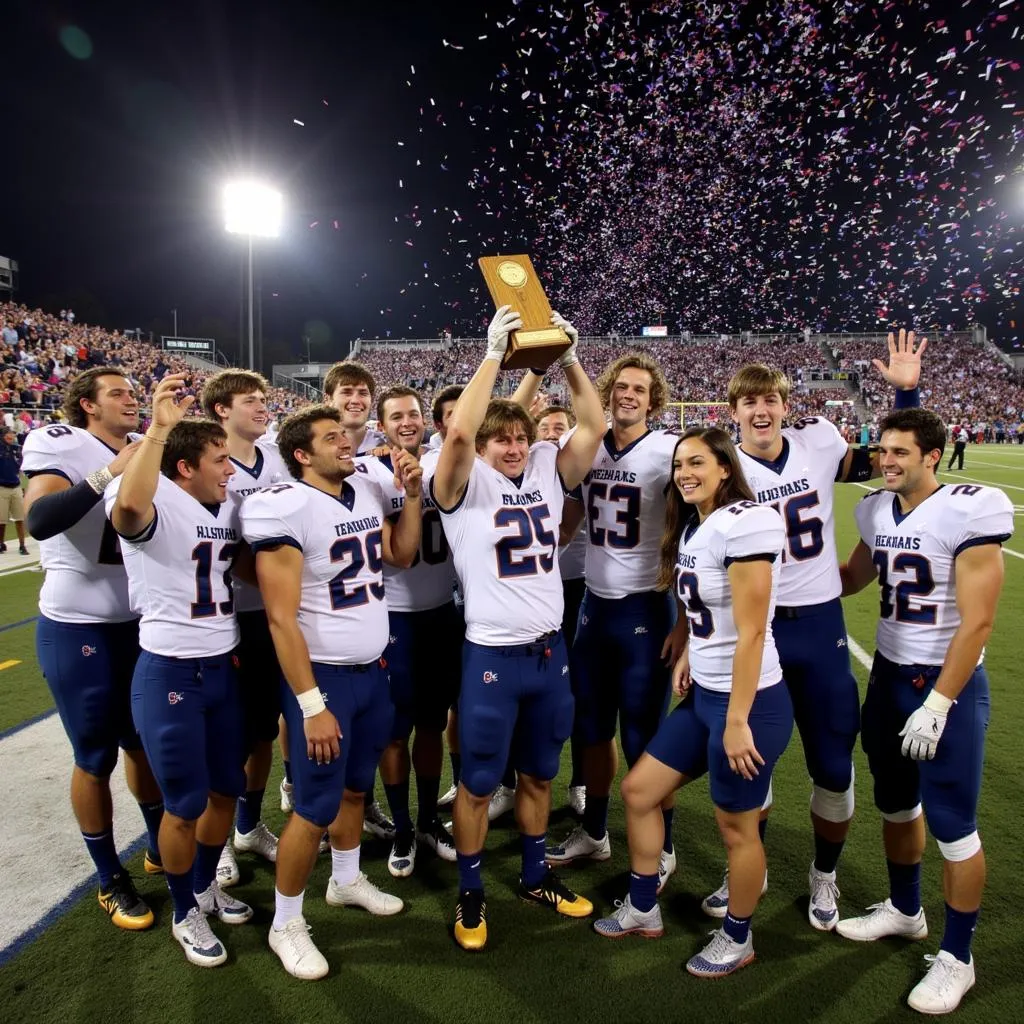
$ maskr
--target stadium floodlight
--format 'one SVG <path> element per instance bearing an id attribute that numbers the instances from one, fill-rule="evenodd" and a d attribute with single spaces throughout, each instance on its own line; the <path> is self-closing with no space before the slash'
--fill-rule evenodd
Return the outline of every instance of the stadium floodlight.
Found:
<path id="1" fill-rule="evenodd" d="M 280 233 L 283 210 L 283 196 L 279 191 L 257 181 L 248 180 L 233 182 L 226 185 L 223 191 L 225 228 L 229 233 L 246 235 L 248 251 L 248 342 L 249 368 L 255 370 L 254 353 L 254 296 L 253 273 L 253 237 L 277 237 Z"/>

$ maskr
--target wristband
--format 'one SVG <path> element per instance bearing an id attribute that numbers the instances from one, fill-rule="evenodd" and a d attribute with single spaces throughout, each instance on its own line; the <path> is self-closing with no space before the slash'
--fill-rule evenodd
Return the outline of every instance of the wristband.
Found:
<path id="1" fill-rule="evenodd" d="M 147 432 L 143 436 L 143 440 L 148 440 L 156 444 L 161 446 L 165 446 L 168 440 L 164 439 L 160 439 L 155 437 Z"/>
<path id="2" fill-rule="evenodd" d="M 912 408 L 916 408 L 920 406 L 920 395 L 918 387 L 907 389 L 897 389 L 895 393 L 894 409 Z"/>
<path id="3" fill-rule="evenodd" d="M 87 475 L 86 480 L 90 488 L 98 495 L 103 495 L 107 485 L 115 478 L 106 466 Z"/>
<path id="4" fill-rule="evenodd" d="M 927 696 L 922 706 L 937 714 L 946 715 L 955 701 L 932 689 Z"/>
<path id="5" fill-rule="evenodd" d="M 485 354 L 484 361 L 492 360 L 496 362 L 501 363 L 504 357 L 505 352 L 489 351 Z"/>
<path id="6" fill-rule="evenodd" d="M 571 347 L 559 358 L 558 363 L 563 369 L 568 369 L 569 366 L 579 363 L 579 359 L 574 346 Z"/>
<path id="7" fill-rule="evenodd" d="M 314 687 L 314 689 L 295 695 L 304 719 L 313 717 L 326 710 L 326 705 L 322 693 L 318 687 Z"/>

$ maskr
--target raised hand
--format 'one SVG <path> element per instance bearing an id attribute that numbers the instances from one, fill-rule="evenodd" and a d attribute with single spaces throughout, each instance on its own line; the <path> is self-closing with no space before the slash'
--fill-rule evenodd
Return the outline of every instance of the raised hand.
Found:
<path id="1" fill-rule="evenodd" d="M 152 419 L 153 425 L 163 429 L 169 430 L 182 420 L 197 400 L 194 395 L 188 395 L 177 400 L 176 393 L 185 387 L 190 375 L 183 372 L 165 375 L 155 389 L 153 399 Z"/>
<path id="2" fill-rule="evenodd" d="M 577 329 L 558 312 L 553 312 L 551 319 L 553 324 L 565 331 L 571 342 L 569 349 L 558 359 L 558 364 L 564 368 L 578 362 L 577 348 L 579 337 Z"/>
<path id="3" fill-rule="evenodd" d="M 421 496 L 422 478 L 422 467 L 414 455 L 402 449 L 393 449 L 391 453 L 392 463 L 395 469 L 395 476 L 396 486 L 404 490 L 407 497 L 417 498 Z"/>
<path id="4" fill-rule="evenodd" d="M 872 364 L 892 386 L 902 390 L 912 389 L 918 386 L 921 369 L 921 358 L 927 346 L 927 338 L 923 337 L 915 350 L 915 332 L 899 329 L 898 338 L 891 331 L 887 337 L 889 361 L 888 366 L 879 359 L 873 359 Z"/>
<path id="5" fill-rule="evenodd" d="M 507 349 L 509 332 L 523 327 L 519 313 L 512 310 L 509 305 L 504 305 L 497 310 L 489 326 L 487 335 L 488 347 L 486 357 L 500 362 Z"/>

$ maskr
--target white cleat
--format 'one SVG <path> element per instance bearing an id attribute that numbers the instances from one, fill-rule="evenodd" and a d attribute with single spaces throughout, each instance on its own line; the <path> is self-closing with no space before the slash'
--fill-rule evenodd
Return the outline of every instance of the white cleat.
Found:
<path id="1" fill-rule="evenodd" d="M 640 912 L 633 907 L 627 894 L 625 901 L 615 901 L 616 908 L 611 916 L 597 920 L 594 924 L 594 930 L 600 935 L 610 938 L 620 938 L 631 934 L 646 938 L 658 938 L 662 936 L 664 929 L 659 907 L 656 903 L 650 911 Z"/>
<path id="2" fill-rule="evenodd" d="M 294 807 L 293 796 L 293 784 L 282 779 L 279 789 L 280 791 L 280 808 L 283 813 L 288 813 L 292 811 Z"/>
<path id="3" fill-rule="evenodd" d="M 710 917 L 721 919 L 725 917 L 728 909 L 729 893 L 729 874 L 727 868 L 721 886 L 702 901 L 702 910 Z M 766 871 L 760 895 L 764 895 L 768 887 L 768 875 Z"/>
<path id="4" fill-rule="evenodd" d="M 402 878 L 410 876 L 414 870 L 417 848 L 417 842 L 414 834 L 404 835 L 399 834 L 396 838 L 389 853 L 388 868 L 391 875 L 397 878 Z"/>
<path id="5" fill-rule="evenodd" d="M 867 908 L 871 913 L 867 915 L 840 920 L 835 927 L 836 932 L 843 937 L 856 941 L 874 941 L 878 939 L 893 936 L 903 937 L 915 941 L 927 938 L 928 932 L 926 920 L 923 908 L 914 916 L 905 915 L 894 907 L 889 898 L 882 903 L 873 904 Z"/>
<path id="6" fill-rule="evenodd" d="M 672 852 L 668 853 L 663 850 L 660 857 L 658 873 L 658 884 L 657 893 L 660 894 L 664 888 L 672 874 L 674 874 L 677 868 L 677 857 L 674 848 Z"/>
<path id="7" fill-rule="evenodd" d="M 291 920 L 283 929 L 277 930 L 271 927 L 268 940 L 270 947 L 279 958 L 286 971 L 294 977 L 303 980 L 316 980 L 325 976 L 329 970 L 327 961 L 310 938 L 310 928 L 301 916 Z"/>
<path id="8" fill-rule="evenodd" d="M 240 874 L 232 845 L 229 840 L 224 846 L 219 859 L 215 875 L 216 882 L 223 888 L 228 888 L 237 884 L 240 879 Z"/>
<path id="9" fill-rule="evenodd" d="M 326 903 L 335 906 L 354 906 L 362 908 L 377 916 L 391 916 L 402 911 L 404 904 L 400 898 L 383 892 L 370 881 L 362 871 L 353 882 L 344 886 L 338 885 L 331 877 L 326 894 Z"/>
<path id="10" fill-rule="evenodd" d="M 172 935 L 183 948 L 188 961 L 200 967 L 214 967 L 223 964 L 227 958 L 226 950 L 214 934 L 202 910 L 198 907 L 193 907 L 188 913 L 185 919 L 180 923 L 172 923 Z"/>
<path id="11" fill-rule="evenodd" d="M 752 942 L 752 933 L 748 932 L 746 942 L 742 944 L 736 942 L 725 933 L 722 928 L 711 933 L 711 940 L 702 951 L 691 958 L 686 965 L 687 972 L 697 977 L 716 978 L 730 974 L 752 962 L 755 957 Z"/>
<path id="12" fill-rule="evenodd" d="M 593 839 L 581 824 L 572 830 L 564 841 L 560 844 L 546 848 L 545 858 L 548 863 L 554 865 L 567 865 L 576 860 L 587 859 L 598 861 L 605 861 L 611 857 L 610 836 L 608 832 L 599 840 Z"/>
<path id="13" fill-rule="evenodd" d="M 515 790 L 500 784 L 492 795 L 488 808 L 488 821 L 493 822 L 505 813 L 514 809 L 515 803 Z"/>
<path id="14" fill-rule="evenodd" d="M 968 963 L 964 963 L 945 950 L 940 950 L 936 956 L 926 955 L 924 959 L 932 964 L 925 976 L 912 990 L 907 1001 L 909 1006 L 919 1012 L 932 1015 L 946 1014 L 955 1010 L 964 996 L 974 985 L 976 980 L 973 957 Z"/>
<path id="15" fill-rule="evenodd" d="M 242 852 L 255 853 L 271 863 L 276 863 L 277 855 L 278 839 L 261 820 L 250 833 L 241 833 L 235 828 L 233 844 L 236 852 Z"/>
<path id="16" fill-rule="evenodd" d="M 809 887 L 810 895 L 808 911 L 809 922 L 816 930 L 827 931 L 834 930 L 839 920 L 839 914 L 837 902 L 841 892 L 836 885 L 836 872 L 824 873 L 815 868 L 812 863 L 809 874 Z"/>
<path id="17" fill-rule="evenodd" d="M 457 792 L 457 785 L 453 785 L 438 799 L 437 808 L 440 810 L 452 806 L 455 800 Z"/>
<path id="18" fill-rule="evenodd" d="M 206 915 L 214 915 L 225 924 L 233 925 L 242 924 L 251 919 L 253 911 L 248 905 L 224 893 L 218 882 L 214 881 L 204 893 L 194 895 L 201 912 Z"/>
<path id="19" fill-rule="evenodd" d="M 582 818 L 585 810 L 586 800 L 586 786 L 568 786 L 568 805 L 571 810 L 577 817 Z"/>

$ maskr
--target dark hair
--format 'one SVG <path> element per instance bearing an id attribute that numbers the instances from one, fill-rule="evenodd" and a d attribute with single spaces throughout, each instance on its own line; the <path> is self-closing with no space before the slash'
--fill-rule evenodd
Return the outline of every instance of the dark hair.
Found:
<path id="1" fill-rule="evenodd" d="M 431 411 L 433 422 L 438 425 L 443 422 L 444 405 L 449 402 L 456 401 L 460 398 L 464 390 L 463 385 L 449 385 L 436 394 L 433 400 Z"/>
<path id="2" fill-rule="evenodd" d="M 221 404 L 231 407 L 235 396 L 246 396 L 261 390 L 266 398 L 269 391 L 269 384 L 262 375 L 251 371 L 235 369 L 228 369 L 217 373 L 207 379 L 202 389 L 200 403 L 203 410 L 210 419 L 220 421 L 215 406 Z"/>
<path id="3" fill-rule="evenodd" d="M 913 433 L 915 442 L 924 454 L 938 449 L 941 458 L 947 440 L 946 429 L 940 417 L 935 413 L 926 409 L 916 407 L 891 411 L 880 423 L 879 438 L 888 430 L 895 430 Z"/>
<path id="4" fill-rule="evenodd" d="M 296 479 L 301 479 L 303 464 L 294 456 L 297 449 L 307 453 L 311 452 L 313 436 L 313 425 L 323 420 L 330 420 L 340 425 L 342 415 L 331 405 L 313 405 L 288 416 L 281 425 L 277 435 L 276 440 L 280 453 L 291 475 Z"/>
<path id="5" fill-rule="evenodd" d="M 350 360 L 334 363 L 329 369 L 324 379 L 324 401 L 330 401 L 338 387 L 343 384 L 350 385 L 365 384 L 368 388 L 372 399 L 376 389 L 376 382 L 370 371 L 361 363 Z"/>
<path id="6" fill-rule="evenodd" d="M 490 439 L 509 431 L 514 431 L 518 426 L 526 435 L 530 446 L 536 439 L 536 424 L 526 409 L 514 402 L 503 399 L 491 399 L 487 407 L 484 419 L 475 436 L 475 447 L 478 452 L 482 450 Z"/>
<path id="7" fill-rule="evenodd" d="M 87 429 L 89 422 L 88 415 L 80 403 L 83 399 L 95 402 L 99 388 L 98 379 L 104 376 L 116 376 L 127 379 L 124 369 L 108 366 L 102 366 L 88 369 L 76 375 L 70 382 L 64 399 L 63 410 L 68 421 L 73 426 Z"/>
<path id="8" fill-rule="evenodd" d="M 384 420 L 384 408 L 387 401 L 403 397 L 415 397 L 422 417 L 423 411 L 423 404 L 422 399 L 418 392 L 412 388 L 404 385 L 394 385 L 381 392 L 378 398 L 376 410 L 378 425 L 382 424 Z"/>
<path id="9" fill-rule="evenodd" d="M 720 483 L 714 501 L 715 509 L 743 500 L 754 501 L 754 495 L 744 476 L 735 445 L 727 431 L 717 427 L 693 427 L 684 432 L 672 451 L 671 464 L 673 477 L 676 452 L 683 441 L 693 438 L 700 440 L 710 449 L 719 465 L 729 470 L 729 476 Z M 661 537 L 659 572 L 657 587 L 660 591 L 672 588 L 680 537 L 693 520 L 699 517 L 697 507 L 684 502 L 674 482 L 671 478 L 667 494 L 666 523 Z"/>
<path id="10" fill-rule="evenodd" d="M 161 473 L 173 480 L 179 476 L 178 462 L 184 460 L 192 469 L 197 469 L 205 448 L 210 444 L 226 444 L 227 434 L 220 424 L 211 420 L 199 419 L 184 419 L 174 426 L 168 436 L 161 458 Z"/>

